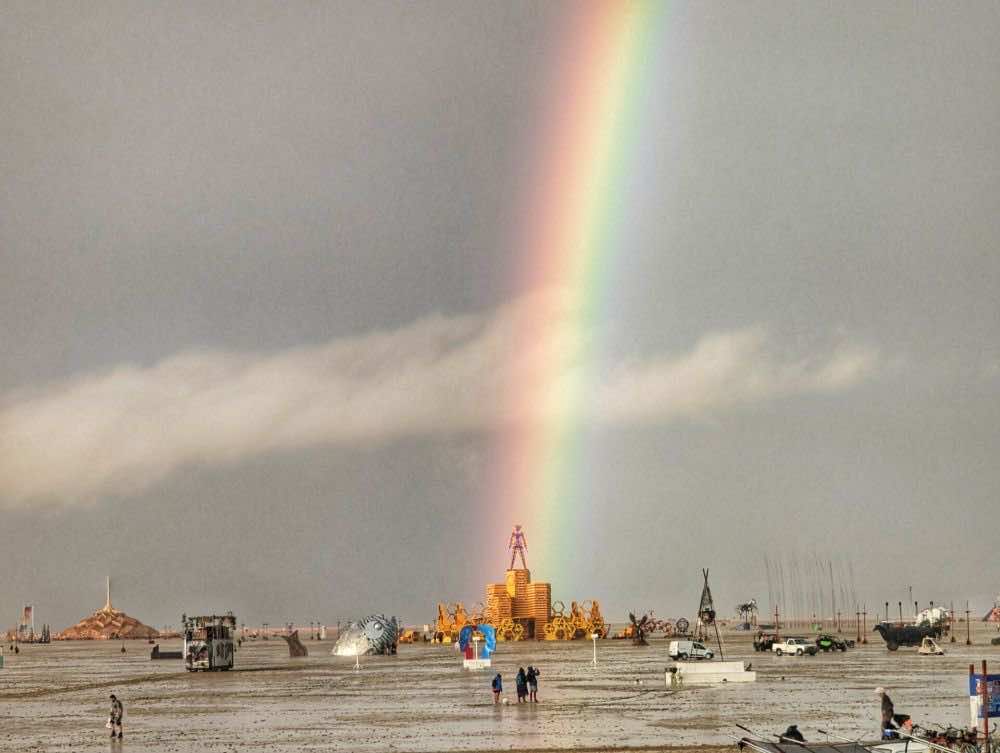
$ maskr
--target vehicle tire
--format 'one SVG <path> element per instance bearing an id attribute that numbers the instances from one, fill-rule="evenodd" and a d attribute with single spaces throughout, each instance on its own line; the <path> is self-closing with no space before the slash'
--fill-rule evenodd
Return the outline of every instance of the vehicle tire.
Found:
<path id="1" fill-rule="evenodd" d="M 783 655 L 783 650 L 781 649 L 776 649 L 775 652 L 776 655 L 780 657 L 781 656 Z"/>
<path id="2" fill-rule="evenodd" d="M 886 644 L 887 649 L 892 652 L 898 650 L 899 646 L 898 642 L 892 641 L 888 641 Z"/>
<path id="3" fill-rule="evenodd" d="M 706 660 L 710 660 L 714 659 L 714 653 L 712 652 L 708 652 L 705 656 Z"/>
<path id="4" fill-rule="evenodd" d="M 803 651 L 804 650 L 800 649 L 796 651 L 796 656 L 801 656 L 803 655 Z"/>
<path id="5" fill-rule="evenodd" d="M 688 654 L 683 652 L 678 655 L 678 660 L 684 661 L 688 659 Z"/>

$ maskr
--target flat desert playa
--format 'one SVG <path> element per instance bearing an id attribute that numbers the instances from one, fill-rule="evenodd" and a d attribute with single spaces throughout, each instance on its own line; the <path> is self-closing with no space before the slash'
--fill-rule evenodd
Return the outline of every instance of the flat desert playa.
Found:
<path id="1" fill-rule="evenodd" d="M 751 684 L 670 690 L 666 687 L 667 641 L 655 638 L 647 648 L 609 640 L 598 643 L 598 666 L 593 667 L 591 643 L 501 643 L 493 667 L 503 674 L 509 705 L 494 706 L 489 686 L 493 672 L 467 673 L 454 646 L 403 645 L 397 657 L 363 657 L 358 671 L 353 660 L 330 656 L 331 642 L 305 641 L 311 656 L 291 660 L 282 640 L 248 642 L 237 652 L 237 670 L 221 673 L 187 673 L 179 660 L 150 661 L 146 642 L 129 642 L 123 656 L 120 642 L 72 642 L 25 646 L 0 669 L 0 749 L 7 751 L 107 751 L 106 722 L 109 693 L 116 692 L 126 704 L 126 737 L 119 749 L 154 752 L 207 750 L 222 751 L 521 751 L 692 750 L 732 745 L 737 722 L 769 734 L 794 723 L 815 740 L 818 728 L 870 739 L 877 729 L 878 705 L 872 689 L 884 684 L 899 710 L 919 721 L 968 724 L 967 672 L 970 661 L 1000 662 L 1000 647 L 988 646 L 990 634 L 977 624 L 976 646 L 964 646 L 964 626 L 959 625 L 959 643 L 942 642 L 948 655 L 926 658 L 907 648 L 890 654 L 876 634 L 859 649 L 805 658 L 754 653 L 747 634 L 731 634 L 725 639 L 726 658 L 751 661 L 759 679 Z M 517 706 L 513 683 L 518 666 L 541 667 L 540 704 Z M 162 650 L 179 649 L 179 641 L 163 641 Z"/>

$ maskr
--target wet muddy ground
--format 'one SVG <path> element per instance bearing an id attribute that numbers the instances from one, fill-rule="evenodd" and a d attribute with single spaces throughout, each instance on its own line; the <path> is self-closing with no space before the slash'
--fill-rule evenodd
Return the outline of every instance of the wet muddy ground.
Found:
<path id="1" fill-rule="evenodd" d="M 913 648 L 889 654 L 876 634 L 869 645 L 851 651 L 802 658 L 754 653 L 747 635 L 731 634 L 725 640 L 726 658 L 750 661 L 758 672 L 757 683 L 670 691 L 664 682 L 667 642 L 657 638 L 647 648 L 610 640 L 598 642 L 598 665 L 593 667 L 591 642 L 500 644 L 493 670 L 502 672 L 511 706 L 494 706 L 490 690 L 491 671 L 465 672 L 453 646 L 403 645 L 397 657 L 363 657 L 361 671 L 354 670 L 354 660 L 330 656 L 331 642 L 305 641 L 311 656 L 289 660 L 283 641 L 247 642 L 238 652 L 235 672 L 187 674 L 178 660 L 150 661 L 146 643 L 130 642 L 123 656 L 120 643 L 56 643 L 46 646 L 25 646 L 0 669 L 0 751 L 253 751 L 409 751 L 586 750 L 682 748 L 731 744 L 736 722 L 770 733 L 796 722 L 809 738 L 820 728 L 870 738 L 877 732 L 879 706 L 872 689 L 887 686 L 899 712 L 911 713 L 915 720 L 969 724 L 968 663 L 986 658 L 1000 669 L 1000 647 L 989 646 L 990 633 L 978 624 L 973 647 L 964 646 L 964 625 L 955 644 L 944 642 L 945 657 L 919 657 Z M 518 666 L 540 666 L 540 704 L 517 706 L 512 682 Z M 126 705 L 126 738 L 110 745 L 105 725 L 110 692 L 116 692 Z M 179 641 L 164 641 L 162 650 L 179 649 Z"/>

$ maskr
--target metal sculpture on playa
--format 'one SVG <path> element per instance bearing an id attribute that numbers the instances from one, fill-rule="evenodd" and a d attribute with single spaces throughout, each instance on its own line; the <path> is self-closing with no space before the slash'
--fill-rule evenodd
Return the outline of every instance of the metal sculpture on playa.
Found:
<path id="1" fill-rule="evenodd" d="M 740 616 L 741 622 L 748 625 L 752 624 L 758 611 L 758 606 L 755 598 L 750 600 L 750 601 L 739 604 L 736 608 Z"/>
<path id="2" fill-rule="evenodd" d="M 648 645 L 645 636 L 655 624 L 655 619 L 648 614 L 644 614 L 638 619 L 633 612 L 629 612 L 629 618 L 630 622 L 632 643 L 636 646 L 641 646 Z"/>
<path id="3" fill-rule="evenodd" d="M 385 655 L 395 655 L 397 648 L 400 629 L 397 617 L 388 618 L 383 615 L 371 615 L 358 622 L 352 623 L 336 643 L 331 653 L 338 656 Z"/>
<path id="4" fill-rule="evenodd" d="M 289 657 L 294 658 L 308 656 L 308 648 L 300 641 L 298 630 L 295 630 L 288 635 L 284 635 L 278 636 L 287 642 L 289 653 Z"/>

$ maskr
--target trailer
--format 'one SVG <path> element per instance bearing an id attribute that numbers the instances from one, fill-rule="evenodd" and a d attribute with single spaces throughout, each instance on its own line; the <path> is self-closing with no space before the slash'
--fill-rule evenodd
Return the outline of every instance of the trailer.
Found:
<path id="1" fill-rule="evenodd" d="M 236 619 L 231 611 L 223 615 L 213 615 L 189 617 L 183 614 L 182 621 L 184 633 L 183 655 L 186 669 L 190 671 L 227 671 L 234 666 L 235 647 L 234 636 L 236 628 Z"/>

